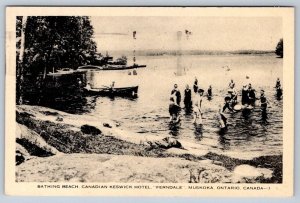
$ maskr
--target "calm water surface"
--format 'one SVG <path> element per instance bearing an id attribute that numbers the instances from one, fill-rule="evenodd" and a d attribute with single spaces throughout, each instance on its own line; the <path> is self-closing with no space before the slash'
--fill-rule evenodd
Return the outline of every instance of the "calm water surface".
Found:
<path id="1" fill-rule="evenodd" d="M 217 150 L 229 154 L 234 154 L 240 156 L 244 156 L 277 155 L 282 153 L 282 121 L 283 113 L 282 100 L 275 99 L 275 82 L 278 77 L 282 80 L 282 60 L 273 55 L 256 56 L 238 55 L 232 56 L 183 56 L 181 62 L 182 66 L 185 70 L 183 76 L 177 76 L 177 60 L 176 56 L 160 56 L 138 57 L 138 64 L 147 64 L 147 68 L 138 70 L 138 75 L 135 79 L 139 84 L 139 95 L 137 99 L 114 98 L 100 97 L 88 97 L 89 107 L 92 106 L 88 114 L 97 117 L 115 120 L 121 123 L 121 128 L 142 134 L 148 133 L 163 137 L 170 135 L 176 138 L 184 139 L 202 145 L 203 147 L 212 151 Z M 261 120 L 261 114 L 258 101 L 255 108 L 247 117 L 241 112 L 232 113 L 226 112 L 230 125 L 227 132 L 220 134 L 217 116 L 219 105 L 222 105 L 226 94 L 230 79 L 234 79 L 239 95 L 243 84 L 251 83 L 256 92 L 258 97 L 261 89 L 263 88 L 272 108 L 268 108 L 268 120 L 265 122 Z M 180 125 L 176 126 L 170 126 L 168 122 L 169 117 L 168 108 L 170 95 L 174 82 L 178 84 L 183 99 L 183 91 L 187 83 L 192 88 L 195 76 L 197 77 L 200 88 L 207 90 L 210 84 L 213 90 L 213 97 L 210 101 L 205 97 L 203 101 L 203 126 L 200 128 L 192 124 L 192 115 L 182 110 L 181 114 L 182 118 Z M 238 97 L 240 102 L 241 96 Z M 183 100 L 181 106 L 183 107 Z"/>

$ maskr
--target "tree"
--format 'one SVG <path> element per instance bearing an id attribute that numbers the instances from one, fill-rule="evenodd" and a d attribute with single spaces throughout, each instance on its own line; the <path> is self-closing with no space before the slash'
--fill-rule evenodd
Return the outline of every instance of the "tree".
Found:
<path id="1" fill-rule="evenodd" d="M 281 58 L 283 58 L 283 39 L 280 39 L 276 47 L 275 53 Z"/>
<path id="2" fill-rule="evenodd" d="M 16 64 L 17 68 L 17 72 L 16 76 L 17 80 L 17 91 L 16 89 L 17 97 L 17 102 L 18 104 L 22 104 L 23 103 L 23 99 L 22 97 L 23 93 L 22 93 L 24 77 L 24 66 L 23 62 L 25 49 L 25 31 L 27 20 L 27 16 L 23 16 L 25 17 L 17 17 L 16 26 L 16 33 L 17 41 L 16 48 L 17 52 L 16 53 L 17 59 Z"/>
<path id="3" fill-rule="evenodd" d="M 27 79 L 33 86 L 39 76 L 42 75 L 45 79 L 46 74 L 55 70 L 66 67 L 74 69 L 81 65 L 90 63 L 94 60 L 96 53 L 96 44 L 92 39 L 94 32 L 89 17 L 83 16 L 28 16 L 27 18 L 21 17 L 17 17 L 16 21 L 17 47 L 17 73 L 17 78 L 27 77 Z M 20 97 L 22 94 L 23 80 L 17 79 L 17 85 L 19 88 Z M 24 32 L 24 40 L 22 40 L 22 35 Z"/>

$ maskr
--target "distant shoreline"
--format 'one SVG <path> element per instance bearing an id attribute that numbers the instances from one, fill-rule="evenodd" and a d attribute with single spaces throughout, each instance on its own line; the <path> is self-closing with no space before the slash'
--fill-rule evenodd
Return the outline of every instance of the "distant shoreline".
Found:
<path id="1" fill-rule="evenodd" d="M 135 51 L 135 56 L 168 56 L 185 55 L 271 55 L 275 54 L 275 51 L 265 50 L 267 51 L 259 50 L 244 50 L 228 51 L 198 50 L 183 50 L 182 49 L 181 54 L 176 50 L 139 50 Z M 122 56 L 120 55 L 130 56 L 134 55 L 133 51 L 127 50 L 117 50 L 115 51 L 108 51 L 107 53 L 110 55 L 117 55 Z M 100 52 L 104 53 L 105 52 L 101 50 Z"/>

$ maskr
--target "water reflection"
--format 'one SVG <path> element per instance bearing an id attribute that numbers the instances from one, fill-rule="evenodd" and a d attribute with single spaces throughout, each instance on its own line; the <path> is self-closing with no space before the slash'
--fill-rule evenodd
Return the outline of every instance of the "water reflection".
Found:
<path id="1" fill-rule="evenodd" d="M 181 124 L 180 122 L 178 123 L 174 123 L 170 122 L 169 125 L 169 132 L 170 130 L 169 134 L 173 136 L 178 137 L 180 134 L 180 128 Z"/>
<path id="2" fill-rule="evenodd" d="M 251 110 L 247 108 L 246 108 L 242 110 L 242 114 L 244 119 L 247 120 L 250 118 Z"/>
<path id="3" fill-rule="evenodd" d="M 226 139 L 226 134 L 225 136 L 227 129 L 224 129 L 224 131 L 220 130 L 219 132 L 219 136 L 220 135 L 218 140 L 222 150 L 228 150 L 230 147 L 230 140 Z"/>
<path id="4" fill-rule="evenodd" d="M 199 141 L 202 139 L 203 135 L 203 125 L 202 124 L 198 124 L 194 123 L 194 131 L 195 139 Z"/>

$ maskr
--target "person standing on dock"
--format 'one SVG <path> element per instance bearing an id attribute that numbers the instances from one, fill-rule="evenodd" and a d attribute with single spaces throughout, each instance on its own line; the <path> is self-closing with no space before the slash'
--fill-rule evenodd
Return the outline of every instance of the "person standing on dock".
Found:
<path id="1" fill-rule="evenodd" d="M 178 85 L 176 84 L 174 84 L 174 88 L 171 92 L 171 95 L 177 99 L 175 101 L 178 106 L 180 106 L 181 98 L 181 94 L 179 90 L 178 89 Z"/>
<path id="2" fill-rule="evenodd" d="M 198 91 L 198 80 L 196 76 L 195 79 L 193 87 L 194 93 L 197 93 Z"/>
<path id="3" fill-rule="evenodd" d="M 186 85 L 186 88 L 184 92 L 184 103 L 186 110 L 187 110 L 191 109 L 192 105 L 191 94 L 191 88 L 190 90 L 189 85 Z"/>

